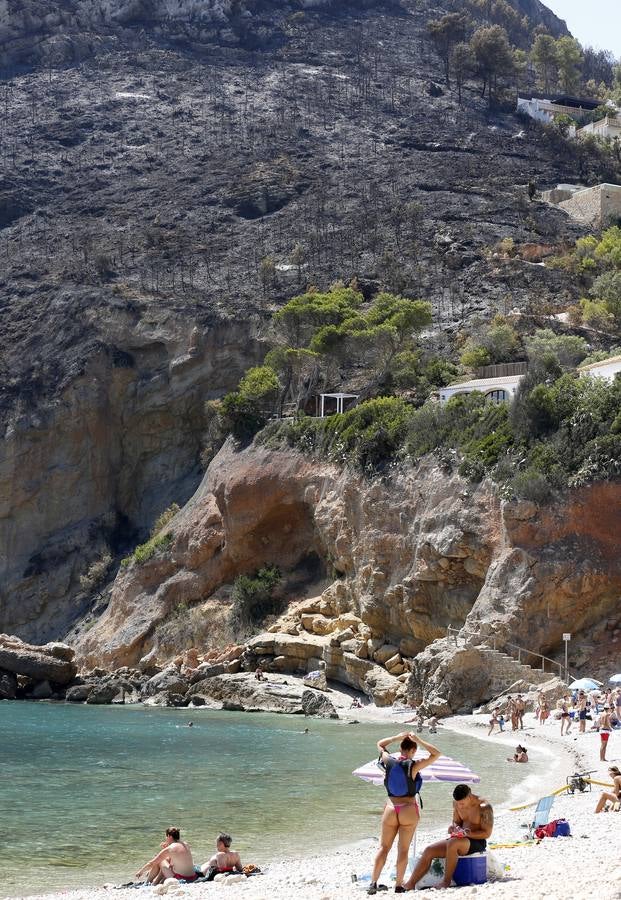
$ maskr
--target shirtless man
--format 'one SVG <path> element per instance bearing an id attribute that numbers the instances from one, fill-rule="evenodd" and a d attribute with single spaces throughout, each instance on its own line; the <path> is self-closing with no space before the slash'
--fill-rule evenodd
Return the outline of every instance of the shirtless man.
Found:
<path id="1" fill-rule="evenodd" d="M 194 867 L 191 851 L 187 843 L 180 840 L 180 830 L 175 827 L 166 828 L 165 839 L 161 844 L 162 850 L 153 859 L 148 862 L 136 873 L 136 877 L 140 877 L 147 872 L 147 881 L 153 884 L 160 884 L 168 878 L 193 882 L 199 877 Z"/>
<path id="2" fill-rule="evenodd" d="M 242 872 L 242 865 L 239 853 L 231 850 L 232 839 L 230 835 L 225 833 L 220 833 L 216 840 L 216 853 L 211 857 L 209 861 L 201 866 L 204 875 L 213 878 L 216 874 L 235 872 Z"/>
<path id="3" fill-rule="evenodd" d="M 519 693 L 515 701 L 515 707 L 517 715 L 518 723 L 520 730 L 523 730 L 524 726 L 523 722 L 523 718 L 526 708 L 525 702 Z"/>
<path id="4" fill-rule="evenodd" d="M 579 691 L 577 706 L 578 707 L 579 729 L 579 733 L 585 733 L 587 710 L 587 699 L 584 691 Z"/>
<path id="5" fill-rule="evenodd" d="M 444 880 L 436 887 L 450 887 L 452 879 L 459 857 L 485 851 L 493 826 L 493 811 L 491 805 L 485 800 L 473 794 L 467 784 L 458 784 L 453 793 L 453 821 L 448 830 L 449 839 L 429 845 L 423 853 L 414 871 L 405 886 L 408 891 L 414 889 L 417 883 L 427 872 L 435 858 L 446 858 Z"/>

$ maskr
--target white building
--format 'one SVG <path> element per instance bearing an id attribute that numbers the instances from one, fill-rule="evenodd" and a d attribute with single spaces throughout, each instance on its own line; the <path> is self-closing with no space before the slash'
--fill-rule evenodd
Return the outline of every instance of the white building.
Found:
<path id="1" fill-rule="evenodd" d="M 616 375 L 621 372 L 621 355 L 617 355 L 601 361 L 578 367 L 579 376 L 585 376 L 603 378 L 612 384 Z"/>
<path id="2" fill-rule="evenodd" d="M 621 118 L 614 115 L 608 115 L 596 122 L 590 123 L 577 130 L 577 136 L 590 135 L 603 139 L 608 139 L 612 140 L 616 138 L 621 139 Z"/>
<path id="3" fill-rule="evenodd" d="M 562 95 L 552 99 L 542 98 L 517 98 L 517 110 L 527 115 L 531 118 L 544 124 L 551 124 L 557 116 L 564 115 L 569 116 L 576 121 L 583 119 L 601 104 L 600 100 L 589 98 L 579 98 L 566 95 Z M 572 125 L 569 129 L 570 136 L 574 136 L 575 130 Z"/>
<path id="4" fill-rule="evenodd" d="M 524 375 L 508 375 L 503 377 L 483 378 L 452 384 L 439 389 L 440 402 L 445 403 L 453 397 L 462 394 L 469 394 L 475 392 L 482 392 L 487 399 L 493 402 L 510 402 L 514 399 L 518 386 Z"/>

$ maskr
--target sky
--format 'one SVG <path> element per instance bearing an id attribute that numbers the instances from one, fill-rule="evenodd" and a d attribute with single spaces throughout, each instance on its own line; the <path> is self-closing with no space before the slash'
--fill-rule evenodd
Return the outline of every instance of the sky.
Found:
<path id="1" fill-rule="evenodd" d="M 573 36 L 584 46 L 590 45 L 597 48 L 611 50 L 617 58 L 621 58 L 621 0 L 542 0 L 542 2 L 558 16 L 566 21 L 568 27 Z"/>

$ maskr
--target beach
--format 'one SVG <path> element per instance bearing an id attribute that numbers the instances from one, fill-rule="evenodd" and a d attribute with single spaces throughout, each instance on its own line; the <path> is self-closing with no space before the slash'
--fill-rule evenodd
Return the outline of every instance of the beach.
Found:
<path id="1" fill-rule="evenodd" d="M 547 839 L 538 844 L 492 849 L 493 867 L 501 879 L 459 889 L 459 896 L 511 898 L 517 900 L 572 897 L 576 900 L 593 896 L 607 900 L 621 897 L 621 868 L 618 863 L 621 846 L 621 813 L 593 814 L 601 788 L 594 785 L 591 792 L 557 795 L 550 818 L 566 818 L 570 825 L 572 837 Z M 606 764 L 599 761 L 599 735 L 595 732 L 561 738 L 559 723 L 552 718 L 543 727 L 535 723 L 533 714 L 527 714 L 524 732 L 497 734 L 487 739 L 487 716 L 461 716 L 445 720 L 434 736 L 422 735 L 442 747 L 442 731 L 449 729 L 506 746 L 508 757 L 518 742 L 526 745 L 532 758 L 540 754 L 546 756 L 545 777 L 530 778 L 527 763 L 524 767 L 524 778 L 501 807 L 496 806 L 496 822 L 491 842 L 502 844 L 524 840 L 525 826 L 531 821 L 535 806 L 512 813 L 508 807 L 544 796 L 564 784 L 566 776 L 577 771 L 594 770 L 593 779 L 608 782 L 607 765 L 621 763 L 621 733 L 612 734 Z M 347 821 L 343 821 L 342 847 L 314 857 L 312 846 L 300 847 L 299 857 L 275 859 L 264 870 L 264 874 L 238 882 L 175 885 L 163 894 L 185 900 L 224 897 L 252 900 L 286 900 L 294 896 L 306 900 L 343 900 L 364 896 L 377 844 L 376 839 L 347 844 Z M 110 885 L 102 888 L 36 895 L 47 900 L 98 900 L 160 897 L 157 887 L 116 889 Z M 395 716 L 392 710 L 369 708 L 355 711 L 359 719 L 385 720 L 388 734 L 407 728 L 399 722 L 408 716 Z M 444 830 L 425 830 L 424 811 L 417 835 L 418 853 L 433 840 L 443 836 Z M 394 850 L 380 880 L 393 891 Z M 475 792 L 485 797 L 485 784 L 473 786 Z M 317 833 L 321 833 L 322 822 L 317 820 Z"/>

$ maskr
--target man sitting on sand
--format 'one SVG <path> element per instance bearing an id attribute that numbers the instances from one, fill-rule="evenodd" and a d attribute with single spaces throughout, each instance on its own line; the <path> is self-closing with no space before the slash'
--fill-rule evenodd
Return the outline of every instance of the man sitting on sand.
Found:
<path id="1" fill-rule="evenodd" d="M 194 867 L 191 851 L 187 843 L 180 840 L 180 830 L 175 827 L 168 827 L 165 833 L 165 840 L 161 843 L 162 850 L 136 873 L 137 878 L 147 873 L 147 881 L 153 884 L 160 884 L 168 878 L 173 878 L 181 881 L 194 882 L 199 876 Z"/>
<path id="2" fill-rule="evenodd" d="M 232 837 L 226 833 L 220 833 L 216 840 L 216 853 L 201 868 L 202 872 L 208 880 L 213 880 L 216 875 L 243 871 L 239 853 L 231 850 Z"/>
<path id="3" fill-rule="evenodd" d="M 428 871 L 435 858 L 446 858 L 444 880 L 436 887 L 450 887 L 459 857 L 486 851 L 487 840 L 491 835 L 493 827 L 493 811 L 491 805 L 485 800 L 473 794 L 468 785 L 460 784 L 455 787 L 453 794 L 453 821 L 448 830 L 450 838 L 430 845 L 426 848 L 405 887 L 408 891 L 414 889 L 417 883 Z"/>

